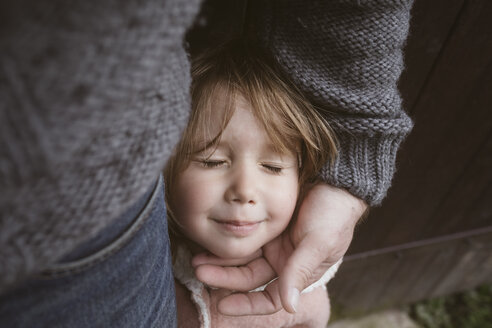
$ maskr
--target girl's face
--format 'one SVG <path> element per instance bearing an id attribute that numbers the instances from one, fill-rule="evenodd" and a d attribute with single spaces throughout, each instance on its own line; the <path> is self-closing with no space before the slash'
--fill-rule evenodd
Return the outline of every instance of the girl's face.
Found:
<path id="1" fill-rule="evenodd" d="M 281 233 L 287 226 L 295 209 L 299 189 L 298 180 L 298 162 L 296 153 L 280 154 L 274 152 L 274 148 L 266 132 L 250 111 L 250 106 L 242 96 L 234 101 L 234 113 L 222 134 L 220 142 L 216 149 L 209 149 L 195 155 L 187 168 L 177 179 L 175 188 L 170 196 L 175 217 L 182 227 L 183 233 L 191 240 L 219 257 L 228 258 L 238 258 L 250 255 Z M 219 133 L 222 112 L 219 107 L 211 121 L 211 132 Z"/>

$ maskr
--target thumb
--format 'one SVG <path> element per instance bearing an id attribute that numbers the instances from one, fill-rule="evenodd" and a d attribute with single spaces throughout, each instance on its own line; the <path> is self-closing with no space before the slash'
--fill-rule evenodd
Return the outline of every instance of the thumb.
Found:
<path id="1" fill-rule="evenodd" d="M 295 313 L 299 297 L 301 292 L 310 285 L 319 279 L 324 273 L 333 263 L 328 263 L 327 256 L 328 251 L 324 247 L 320 248 L 324 243 L 314 238 L 304 238 L 298 245 L 289 258 L 279 278 L 280 295 L 283 308 L 290 313 Z"/>

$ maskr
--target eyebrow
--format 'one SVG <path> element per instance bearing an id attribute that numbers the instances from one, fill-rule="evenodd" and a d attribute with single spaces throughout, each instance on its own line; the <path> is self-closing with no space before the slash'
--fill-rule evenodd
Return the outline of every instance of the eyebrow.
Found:
<path id="1" fill-rule="evenodd" d="M 218 136 L 217 137 L 208 142 L 202 147 L 198 147 L 194 154 L 200 154 L 204 152 L 211 151 L 210 154 L 206 154 L 211 157 L 215 151 L 224 149 L 228 150 L 232 148 L 229 143 L 229 142 L 222 140 L 215 144 L 217 140 Z M 270 142 L 262 146 L 261 151 L 270 154 L 283 157 L 284 156 L 291 156 L 297 158 L 299 154 L 297 150 L 284 152 L 280 151 L 278 147 L 276 147 L 274 143 Z"/>

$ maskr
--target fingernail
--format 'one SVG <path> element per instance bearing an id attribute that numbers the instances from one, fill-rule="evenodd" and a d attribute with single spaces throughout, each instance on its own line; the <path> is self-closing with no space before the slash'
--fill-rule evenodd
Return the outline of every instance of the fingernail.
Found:
<path id="1" fill-rule="evenodd" d="M 296 309 L 297 307 L 300 293 L 298 289 L 294 288 L 293 287 L 290 291 L 289 300 L 291 306 L 295 313 L 296 312 L 298 311 Z"/>

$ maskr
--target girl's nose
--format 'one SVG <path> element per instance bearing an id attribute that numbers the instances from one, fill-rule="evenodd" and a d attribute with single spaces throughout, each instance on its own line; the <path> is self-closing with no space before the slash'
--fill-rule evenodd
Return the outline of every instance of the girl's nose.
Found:
<path id="1" fill-rule="evenodd" d="M 228 188 L 225 194 L 226 200 L 229 202 L 235 202 L 241 204 L 249 204 L 253 205 L 257 203 L 257 186 L 258 182 L 259 182 L 255 176 L 253 167 L 249 167 L 242 165 L 236 168 L 231 172 L 229 184 Z"/>

